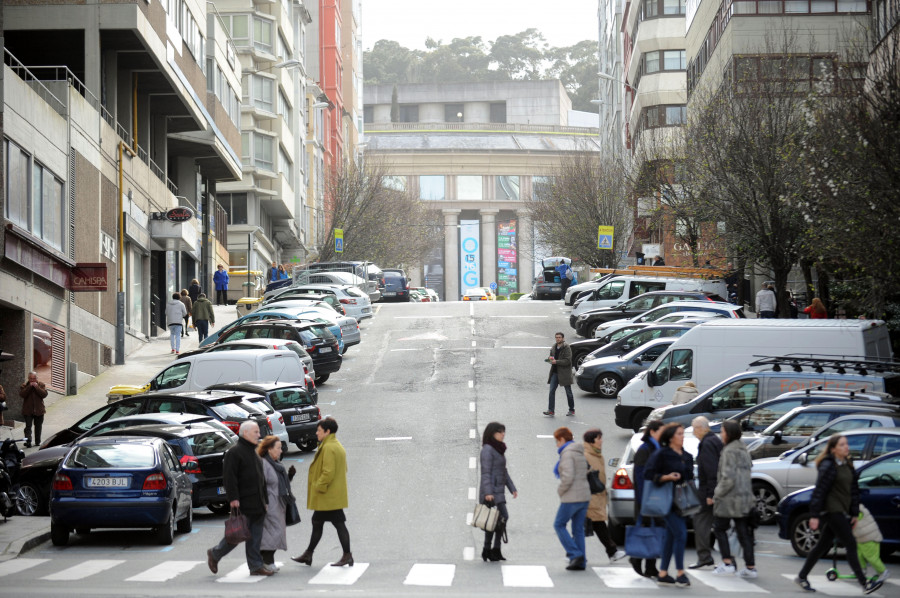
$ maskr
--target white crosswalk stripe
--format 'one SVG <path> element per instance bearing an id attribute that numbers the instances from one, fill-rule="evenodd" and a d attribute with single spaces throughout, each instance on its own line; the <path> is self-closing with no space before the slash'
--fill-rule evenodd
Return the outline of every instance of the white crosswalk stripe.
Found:
<path id="1" fill-rule="evenodd" d="M 719 591 L 727 592 L 771 593 L 763 588 L 749 581 L 733 575 L 717 575 L 710 571 L 691 571 L 688 577 L 698 580 L 704 584 Z"/>
<path id="2" fill-rule="evenodd" d="M 649 578 L 638 576 L 631 568 L 615 567 L 592 567 L 595 573 L 607 587 L 618 589 L 637 589 L 656 588 L 657 584 Z"/>
<path id="3" fill-rule="evenodd" d="M 554 587 L 553 581 L 550 577 L 546 567 L 542 566 L 528 566 L 504 565 L 501 567 L 502 571 L 503 584 L 507 587 L 520 587 L 524 588 L 537 587 Z"/>
<path id="4" fill-rule="evenodd" d="M 166 561 L 141 573 L 128 578 L 124 581 L 133 582 L 165 582 L 191 570 L 198 565 L 204 564 L 204 561 Z"/>
<path id="5" fill-rule="evenodd" d="M 0 578 L 9 575 L 21 572 L 41 564 L 49 561 L 49 559 L 14 559 L 0 563 Z"/>
<path id="6" fill-rule="evenodd" d="M 856 597 L 861 595 L 861 587 L 854 579 L 847 582 L 842 580 L 830 581 L 823 575 L 810 575 L 807 579 L 816 592 L 832 596 L 852 596 Z M 782 574 L 782 576 L 788 579 L 792 580 L 797 576 L 790 574 Z M 876 596 L 879 594 L 872 594 Z"/>
<path id="7" fill-rule="evenodd" d="M 456 566 L 451 564 L 415 564 L 410 570 L 406 578 L 403 583 L 407 585 L 451 587 L 453 582 Z"/>
<path id="8" fill-rule="evenodd" d="M 260 581 L 266 577 L 264 576 L 251 576 L 247 564 L 243 563 L 237 568 L 231 571 L 223 577 L 217 578 L 215 582 L 222 583 L 255 583 Z"/>
<path id="9" fill-rule="evenodd" d="M 40 578 L 44 580 L 59 581 L 67 581 L 80 580 L 112 568 L 127 562 L 123 560 L 88 560 L 79 564 L 50 575 Z"/>
<path id="10" fill-rule="evenodd" d="M 317 575 L 310 579 L 309 584 L 346 585 L 352 585 L 364 574 L 369 565 L 368 563 L 361 563 L 357 562 L 353 567 L 332 567 L 330 563 L 324 566 Z"/>

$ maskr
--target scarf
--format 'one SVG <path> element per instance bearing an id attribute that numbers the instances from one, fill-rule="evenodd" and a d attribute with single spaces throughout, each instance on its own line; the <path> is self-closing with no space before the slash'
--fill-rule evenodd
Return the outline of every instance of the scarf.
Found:
<path id="1" fill-rule="evenodd" d="M 561 456 L 562 451 L 569 445 L 573 443 L 573 439 L 565 443 L 559 447 L 558 447 L 557 451 Z M 558 460 L 554 468 L 554 474 L 557 479 L 560 477 L 559 472 L 559 468 L 560 460 Z"/>
<path id="2" fill-rule="evenodd" d="M 485 444 L 486 444 L 494 448 L 499 454 L 504 455 L 507 447 L 505 443 L 498 441 L 494 438 L 489 438 Z"/>
<path id="3" fill-rule="evenodd" d="M 278 494 L 281 499 L 284 500 L 291 495 L 289 478 L 287 472 L 281 463 L 277 462 L 267 453 L 264 458 L 268 464 L 272 467 L 278 477 L 279 485 L 279 489 Z"/>

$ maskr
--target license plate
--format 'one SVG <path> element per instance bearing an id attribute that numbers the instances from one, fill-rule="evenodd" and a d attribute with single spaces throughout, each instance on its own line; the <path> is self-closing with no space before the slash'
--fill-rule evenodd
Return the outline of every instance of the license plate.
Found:
<path id="1" fill-rule="evenodd" d="M 295 415 L 291 417 L 291 421 L 294 422 L 298 422 L 309 421 L 312 415 L 308 414 L 301 414 L 299 415 Z"/>
<path id="2" fill-rule="evenodd" d="M 397 294 L 394 292 L 384 292 L 384 295 L 387 296 L 394 296 Z"/>
<path id="3" fill-rule="evenodd" d="M 329 353 L 333 350 L 329 347 L 320 347 L 319 350 L 320 353 Z"/>
<path id="4" fill-rule="evenodd" d="M 87 486 L 94 488 L 126 488 L 130 487 L 130 478 L 126 477 L 87 477 Z"/>
<path id="5" fill-rule="evenodd" d="M 220 495 L 225 495 L 226 493 L 225 487 L 223 486 L 221 486 L 217 488 L 217 494 Z"/>

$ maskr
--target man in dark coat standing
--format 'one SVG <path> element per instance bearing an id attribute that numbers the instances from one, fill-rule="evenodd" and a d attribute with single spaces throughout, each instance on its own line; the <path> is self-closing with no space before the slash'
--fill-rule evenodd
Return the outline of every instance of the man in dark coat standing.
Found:
<path id="1" fill-rule="evenodd" d="M 548 410 L 542 413 L 546 416 L 555 416 L 555 394 L 559 385 L 563 387 L 567 397 L 569 409 L 566 416 L 575 416 L 574 399 L 571 387 L 573 381 L 572 362 L 572 352 L 570 347 L 564 340 L 563 332 L 557 332 L 555 336 L 556 344 L 551 347 L 549 356 L 546 360 L 551 366 L 548 382 L 550 384 Z"/>
<path id="2" fill-rule="evenodd" d="M 693 516 L 693 522 L 695 533 L 695 544 L 698 556 L 698 562 L 689 565 L 689 569 L 697 569 L 715 564 L 711 551 L 712 547 L 711 534 L 713 519 L 713 497 L 717 482 L 719 458 L 723 447 L 723 443 L 717 434 L 710 432 L 709 423 L 706 417 L 698 416 L 692 421 L 693 433 L 700 440 L 696 462 L 698 471 L 698 493 L 701 503 L 701 510 Z"/>
<path id="3" fill-rule="evenodd" d="M 37 380 L 37 373 L 32 371 L 28 375 L 27 381 L 20 386 L 19 395 L 23 400 L 21 412 L 25 419 L 25 448 L 32 446 L 32 423 L 34 427 L 34 444 L 40 445 L 43 419 L 46 412 L 44 400 L 48 394 L 44 383 Z"/>
<path id="4" fill-rule="evenodd" d="M 251 537 L 245 544 L 246 559 L 251 576 L 271 576 L 275 571 L 265 566 L 260 550 L 267 504 L 267 494 L 262 462 L 255 449 L 260 437 L 259 427 L 255 422 L 247 420 L 240 425 L 238 442 L 225 453 L 223 467 L 224 486 L 232 511 L 239 509 L 240 513 L 246 516 L 249 522 Z M 218 545 L 207 551 L 209 569 L 215 574 L 218 570 L 218 561 L 234 549 L 236 545 L 230 544 L 223 538 Z"/>

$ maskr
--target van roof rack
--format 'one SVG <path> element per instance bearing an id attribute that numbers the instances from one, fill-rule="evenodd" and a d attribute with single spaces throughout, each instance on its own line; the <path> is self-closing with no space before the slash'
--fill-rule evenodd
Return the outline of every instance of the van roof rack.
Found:
<path id="1" fill-rule="evenodd" d="M 749 364 L 750 367 L 765 366 L 770 366 L 774 372 L 781 371 L 782 367 L 790 367 L 796 372 L 802 372 L 804 367 L 816 373 L 823 373 L 825 369 L 833 370 L 839 374 L 844 374 L 851 370 L 859 375 L 867 375 L 871 372 L 880 374 L 885 373 L 900 374 L 900 361 L 887 358 L 859 358 L 844 356 L 805 354 L 790 354 L 781 356 L 755 356 L 757 360 Z"/>
<path id="2" fill-rule="evenodd" d="M 689 278 L 716 279 L 723 279 L 726 274 L 723 270 L 711 268 L 676 267 L 672 266 L 629 266 L 625 268 L 590 268 L 590 274 L 599 274 L 638 275 L 660 277 Z"/>

